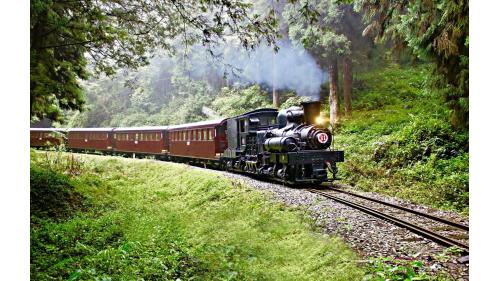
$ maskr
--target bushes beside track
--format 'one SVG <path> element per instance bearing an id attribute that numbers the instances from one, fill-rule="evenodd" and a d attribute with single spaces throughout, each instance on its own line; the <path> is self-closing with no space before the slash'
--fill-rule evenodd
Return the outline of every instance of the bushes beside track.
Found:
<path id="1" fill-rule="evenodd" d="M 381 192 L 438 208 L 447 209 L 468 213 L 469 183 L 469 171 L 468 132 L 464 130 L 457 130 L 451 127 L 449 120 L 450 113 L 441 94 L 435 90 L 430 90 L 431 76 L 425 65 L 417 68 L 404 68 L 395 65 L 382 69 L 358 75 L 354 81 L 353 116 L 348 119 L 343 119 L 340 125 L 336 128 L 335 143 L 336 148 L 344 150 L 346 162 L 339 165 L 340 176 L 344 182 L 366 191 Z"/>

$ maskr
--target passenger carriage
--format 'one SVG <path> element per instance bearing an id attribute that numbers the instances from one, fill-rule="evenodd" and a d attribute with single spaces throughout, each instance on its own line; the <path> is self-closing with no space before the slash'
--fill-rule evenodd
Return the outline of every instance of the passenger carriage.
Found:
<path id="1" fill-rule="evenodd" d="M 69 148 L 74 150 L 81 151 L 93 151 L 93 150 L 105 152 L 113 152 L 112 136 L 112 132 L 113 128 L 72 128 L 68 129 L 67 140 Z"/>
<path id="2" fill-rule="evenodd" d="M 153 126 L 149 127 L 140 127 L 114 128 L 113 133 L 114 151 L 120 153 L 124 153 L 138 155 L 153 155 L 162 157 L 166 157 L 169 151 L 168 146 L 168 126 Z"/>
<path id="3" fill-rule="evenodd" d="M 36 147 L 38 148 L 47 147 L 59 146 L 65 143 L 65 129 L 53 128 L 30 128 L 30 147 Z"/>
<path id="4" fill-rule="evenodd" d="M 227 146 L 226 131 L 226 119 L 220 119 L 216 120 L 169 126 L 170 158 L 187 161 L 193 161 L 194 159 L 207 160 L 218 160 L 221 156 Z"/>

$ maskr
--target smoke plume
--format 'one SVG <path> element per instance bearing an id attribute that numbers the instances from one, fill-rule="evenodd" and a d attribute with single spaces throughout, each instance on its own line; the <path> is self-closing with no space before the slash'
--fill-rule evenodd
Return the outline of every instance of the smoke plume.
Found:
<path id="1" fill-rule="evenodd" d="M 262 84 L 266 84 L 270 86 L 274 85 L 276 89 L 281 90 L 287 89 L 295 91 L 299 95 L 308 96 L 313 100 L 318 100 L 320 87 L 326 75 L 317 64 L 312 56 L 303 47 L 293 46 L 289 43 L 279 42 L 279 50 L 276 54 L 270 46 L 261 46 L 253 51 L 249 52 L 236 49 L 226 49 L 224 53 L 224 62 L 240 70 L 233 79 L 242 82 L 246 82 Z"/>

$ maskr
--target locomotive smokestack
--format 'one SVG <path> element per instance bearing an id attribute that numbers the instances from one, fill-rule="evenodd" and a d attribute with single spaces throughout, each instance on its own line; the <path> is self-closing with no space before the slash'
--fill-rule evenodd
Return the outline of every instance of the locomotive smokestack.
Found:
<path id="1" fill-rule="evenodd" d="M 303 108 L 304 114 L 304 122 L 309 125 L 311 125 L 315 123 L 315 119 L 320 115 L 320 105 L 321 105 L 319 101 L 314 101 L 310 102 L 304 102 L 301 104 Z"/>

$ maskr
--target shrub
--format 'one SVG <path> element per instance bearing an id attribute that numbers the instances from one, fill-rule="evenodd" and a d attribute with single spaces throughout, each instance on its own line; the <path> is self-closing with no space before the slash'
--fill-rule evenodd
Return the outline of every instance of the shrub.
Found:
<path id="1" fill-rule="evenodd" d="M 44 218 L 52 218 L 57 219 L 66 218 L 70 216 L 76 211 L 80 209 L 84 206 L 84 200 L 83 196 L 76 192 L 68 176 L 37 166 L 32 165 L 30 169 L 30 211 L 32 216 Z"/>

